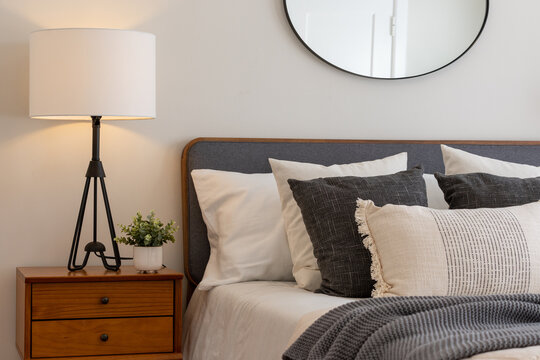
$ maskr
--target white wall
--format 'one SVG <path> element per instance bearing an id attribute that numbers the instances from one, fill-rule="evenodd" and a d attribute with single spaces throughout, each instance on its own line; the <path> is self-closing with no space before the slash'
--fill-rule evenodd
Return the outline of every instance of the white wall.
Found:
<path id="1" fill-rule="evenodd" d="M 135 211 L 155 209 L 162 218 L 180 220 L 180 152 L 189 139 L 200 136 L 404 139 L 491 139 L 540 140 L 540 51 L 536 43 L 540 33 L 536 20 L 540 5 L 536 0 L 493 0 L 491 14 L 485 32 L 475 47 L 460 61 L 438 73 L 412 80 L 390 81 L 369 80 L 338 71 L 317 59 L 299 43 L 285 19 L 281 0 L 0 0 L 0 194 L 0 345 L 2 360 L 15 360 L 15 266 L 65 265 L 90 152 L 91 133 L 89 124 L 35 120 L 28 119 L 28 32 L 42 28 L 67 27 L 97 27 L 130 28 L 157 34 L 157 120 L 107 123 L 102 126 L 102 152 L 115 222 L 126 223 Z M 166 248 L 165 262 L 172 268 L 182 269 L 181 242 Z"/>

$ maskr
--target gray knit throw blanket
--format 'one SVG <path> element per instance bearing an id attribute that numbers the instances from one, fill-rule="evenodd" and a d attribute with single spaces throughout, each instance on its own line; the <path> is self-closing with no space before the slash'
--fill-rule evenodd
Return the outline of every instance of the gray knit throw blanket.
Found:
<path id="1" fill-rule="evenodd" d="M 505 349 L 540 345 L 540 294 L 519 294 L 514 295 L 463 296 L 459 297 L 398 297 L 365 299 L 340 306 L 328 312 L 311 325 L 283 355 L 284 360 L 318 359 L 333 360 L 386 359 L 390 360 L 415 359 L 435 360 L 440 359 L 462 359 L 481 353 Z"/>

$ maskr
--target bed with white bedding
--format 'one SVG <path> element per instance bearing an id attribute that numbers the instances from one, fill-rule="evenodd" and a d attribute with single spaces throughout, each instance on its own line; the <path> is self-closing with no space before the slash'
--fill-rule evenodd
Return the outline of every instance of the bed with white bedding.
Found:
<path id="1" fill-rule="evenodd" d="M 208 291 L 195 290 L 188 307 L 184 321 L 185 330 L 184 339 L 184 356 L 188 359 L 252 359 L 269 360 L 280 359 L 282 354 L 298 332 L 297 327 L 308 321 L 311 314 L 315 316 L 332 308 L 355 300 L 318 294 L 295 287 L 294 282 L 280 282 L 254 281 L 220 286 Z"/>
<path id="2" fill-rule="evenodd" d="M 246 281 L 240 276 L 232 283 L 216 282 L 202 290 L 198 289 L 193 292 L 184 321 L 184 355 L 186 359 L 279 359 L 290 344 L 319 317 L 332 309 L 355 300 L 350 297 L 331 296 L 302 289 L 292 281 Z M 208 238 L 211 232 L 205 225 L 193 183 L 189 175 L 193 169 L 213 169 L 246 173 L 268 173 L 267 157 L 326 164 L 370 160 L 404 151 L 408 153 L 408 165 L 422 163 L 427 173 L 444 170 L 441 159 L 438 142 L 379 142 L 351 141 L 347 142 L 227 139 L 200 139 L 190 143 L 183 155 L 184 229 L 186 272 L 192 288 L 201 281 L 211 254 Z M 540 166 L 540 143 L 464 143 L 454 142 L 454 146 L 479 154 L 513 162 Z M 532 346 L 519 349 L 511 349 L 475 355 L 471 358 L 499 359 L 540 359 L 539 347 Z M 433 199 L 429 199 L 429 187 L 428 183 L 428 201 L 433 203 Z"/>
<path id="3" fill-rule="evenodd" d="M 220 286 L 208 291 L 195 290 L 184 318 L 184 358 L 194 360 L 210 360 L 214 359 L 227 360 L 247 359 L 270 360 L 279 360 L 286 349 L 319 317 L 337 306 L 355 301 L 355 299 L 337 297 L 314 293 L 295 287 L 295 283 L 285 282 L 254 281 Z M 470 359 L 514 360 L 523 359 L 536 360 L 540 358 L 540 345 L 523 348 L 503 350 L 475 355 Z"/>

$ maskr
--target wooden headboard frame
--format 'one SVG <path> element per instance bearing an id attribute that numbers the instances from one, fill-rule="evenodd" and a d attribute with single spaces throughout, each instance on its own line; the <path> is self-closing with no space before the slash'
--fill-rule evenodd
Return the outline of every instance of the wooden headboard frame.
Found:
<path id="1" fill-rule="evenodd" d="M 192 277 L 188 266 L 189 262 L 189 202 L 188 198 L 189 194 L 189 186 L 188 159 L 189 153 L 192 147 L 201 142 L 240 143 L 327 143 L 350 144 L 437 144 L 460 145 L 501 145 L 522 146 L 526 145 L 533 146 L 540 146 L 540 141 L 462 141 L 450 140 L 446 141 L 436 140 L 345 140 L 323 139 L 281 139 L 259 138 L 218 138 L 207 137 L 203 138 L 197 138 L 189 142 L 183 149 L 181 164 L 182 209 L 183 250 L 185 274 L 188 280 L 188 297 L 198 283 Z"/>

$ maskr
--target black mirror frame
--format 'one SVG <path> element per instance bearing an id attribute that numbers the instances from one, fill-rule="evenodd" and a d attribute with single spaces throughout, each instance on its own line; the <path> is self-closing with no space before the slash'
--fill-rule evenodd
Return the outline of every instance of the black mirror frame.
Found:
<path id="1" fill-rule="evenodd" d="M 287 0 L 283 0 L 284 10 L 287 20 L 291 28 L 296 36 L 300 41 L 311 53 L 324 62 L 329 65 L 344 72 L 357 76 L 370 79 L 387 80 L 398 80 L 409 79 L 424 76 L 438 71 L 449 66 L 458 60 L 466 54 L 478 40 L 484 29 L 488 18 L 490 5 L 490 0 L 486 0 L 486 10 L 483 22 L 481 27 L 477 35 L 470 45 L 466 49 L 466 50 L 457 57 L 448 63 L 440 67 L 425 73 L 420 74 L 411 76 L 392 78 L 375 77 L 363 75 L 346 70 L 328 61 L 322 57 L 313 50 L 309 46 L 300 36 L 296 30 L 289 15 L 289 12 L 287 6 Z"/>

